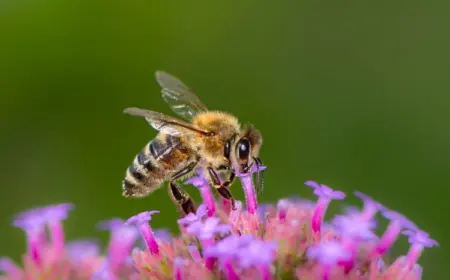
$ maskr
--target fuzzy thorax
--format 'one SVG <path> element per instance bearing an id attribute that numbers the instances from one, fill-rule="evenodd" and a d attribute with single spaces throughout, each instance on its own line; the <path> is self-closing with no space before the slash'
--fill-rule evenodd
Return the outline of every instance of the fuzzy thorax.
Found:
<path id="1" fill-rule="evenodd" d="M 213 111 L 208 111 L 197 115 L 192 122 L 195 126 L 215 133 L 215 136 L 203 136 L 192 138 L 192 140 L 199 151 L 203 159 L 215 167 L 225 166 L 229 165 L 229 160 L 224 157 L 224 147 L 228 140 L 235 138 L 240 132 L 240 125 L 236 117 L 223 112 Z"/>

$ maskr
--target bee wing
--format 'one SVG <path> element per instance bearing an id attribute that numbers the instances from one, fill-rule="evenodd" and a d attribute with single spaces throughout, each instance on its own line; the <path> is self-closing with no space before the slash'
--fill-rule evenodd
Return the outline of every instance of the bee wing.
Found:
<path id="1" fill-rule="evenodd" d="M 190 88 L 188 88 L 185 84 L 175 77 L 167 73 L 162 71 L 157 71 L 155 75 L 156 80 L 162 89 L 161 90 L 162 97 L 175 113 L 186 120 L 191 120 L 197 113 L 207 111 L 206 107 Z"/>
<path id="2" fill-rule="evenodd" d="M 144 117 L 149 124 L 155 129 L 160 132 L 174 136 L 177 136 L 185 134 L 194 132 L 199 133 L 206 136 L 211 136 L 215 133 L 202 129 L 198 128 L 191 124 L 163 114 L 158 112 L 137 108 L 126 108 L 123 112 L 130 115 Z"/>

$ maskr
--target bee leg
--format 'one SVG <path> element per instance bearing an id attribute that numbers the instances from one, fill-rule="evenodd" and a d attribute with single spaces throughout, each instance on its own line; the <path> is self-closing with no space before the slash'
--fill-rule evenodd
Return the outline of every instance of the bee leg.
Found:
<path id="1" fill-rule="evenodd" d="M 230 175 L 227 181 L 225 181 L 222 185 L 222 186 L 227 187 L 229 188 L 233 182 L 236 177 L 236 174 L 232 171 L 230 174 Z"/>
<path id="2" fill-rule="evenodd" d="M 188 193 L 181 189 L 176 183 L 170 181 L 169 186 L 169 193 L 172 198 L 172 199 L 176 205 L 178 205 L 185 214 L 193 213 L 197 212 L 196 211 L 194 203 L 190 197 Z"/>
<path id="3" fill-rule="evenodd" d="M 196 212 L 195 206 L 193 201 L 190 197 L 188 193 L 180 188 L 174 181 L 184 176 L 193 170 L 197 164 L 197 162 L 193 162 L 188 165 L 173 175 L 169 182 L 169 194 L 172 199 L 176 205 L 178 205 L 185 214 L 194 213 Z"/>
<path id="4" fill-rule="evenodd" d="M 215 187 L 218 192 L 222 197 L 231 201 L 233 209 L 235 209 L 235 202 L 231 192 L 228 187 L 231 183 L 234 178 L 235 177 L 234 172 L 230 175 L 230 179 L 222 184 L 221 183 L 219 178 L 217 174 L 212 167 L 208 167 L 208 172 L 214 187 Z"/>

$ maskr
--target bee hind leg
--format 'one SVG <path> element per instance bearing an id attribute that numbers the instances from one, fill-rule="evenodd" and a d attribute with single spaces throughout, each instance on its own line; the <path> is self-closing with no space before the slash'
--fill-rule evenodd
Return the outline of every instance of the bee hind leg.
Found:
<path id="1" fill-rule="evenodd" d="M 196 212 L 196 208 L 194 203 L 189 194 L 177 185 L 174 181 L 184 176 L 193 170 L 197 164 L 197 162 L 193 162 L 188 165 L 177 172 L 173 175 L 169 182 L 169 194 L 173 201 L 185 214 L 194 213 Z"/>
<path id="2" fill-rule="evenodd" d="M 193 201 L 190 197 L 188 193 L 181 189 L 176 183 L 170 181 L 169 186 L 169 194 L 174 202 L 184 213 L 184 214 L 195 213 L 196 211 L 195 205 Z"/>

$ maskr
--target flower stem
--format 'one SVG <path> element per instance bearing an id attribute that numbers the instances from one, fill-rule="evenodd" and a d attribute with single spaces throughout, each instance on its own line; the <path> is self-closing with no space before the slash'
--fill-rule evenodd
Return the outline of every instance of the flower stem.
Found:
<path id="1" fill-rule="evenodd" d="M 63 252 L 64 248 L 64 231 L 62 225 L 60 221 L 57 221 L 50 224 L 50 229 L 51 235 L 52 245 L 55 251 L 55 258 L 56 256 L 60 256 Z"/>
<path id="2" fill-rule="evenodd" d="M 194 243 L 192 243 L 188 245 L 188 250 L 191 256 L 195 263 L 196 262 L 201 262 L 202 260 L 202 258 L 199 251 L 197 247 Z"/>
<path id="3" fill-rule="evenodd" d="M 269 265 L 268 264 L 264 264 L 259 267 L 259 268 L 262 280 L 271 280 L 272 278 Z"/>
<path id="4" fill-rule="evenodd" d="M 232 207 L 232 203 L 231 200 L 223 198 L 221 198 L 222 206 L 224 212 L 229 215 L 231 211 Z"/>
<path id="5" fill-rule="evenodd" d="M 406 266 L 408 270 L 412 269 L 415 263 L 416 263 L 420 256 L 424 248 L 423 245 L 419 244 L 415 243 L 417 244 L 413 244 L 408 252 L 407 257 L 407 262 Z"/>
<path id="6" fill-rule="evenodd" d="M 208 217 L 212 217 L 214 215 L 215 211 L 215 202 L 214 197 L 208 184 L 199 187 L 200 193 L 203 200 L 206 205 L 207 209 Z"/>
<path id="7" fill-rule="evenodd" d="M 139 226 L 139 229 L 146 243 L 148 248 L 153 255 L 158 255 L 159 253 L 159 248 L 154 236 L 154 235 L 149 225 L 145 223 Z"/>
<path id="8" fill-rule="evenodd" d="M 41 254 L 40 256 L 42 246 L 43 246 L 40 232 L 28 232 L 28 247 L 29 254 L 34 263 L 38 266 L 42 265 L 41 264 Z"/>
<path id="9" fill-rule="evenodd" d="M 329 280 L 330 278 L 331 270 L 331 266 L 329 265 L 325 265 L 323 266 L 322 279 L 325 280 Z"/>
<path id="10" fill-rule="evenodd" d="M 225 261 L 224 266 L 224 270 L 228 279 L 229 280 L 237 280 L 241 279 L 239 277 L 235 271 L 233 267 L 232 263 L 230 259 L 229 259 Z"/>
<path id="11" fill-rule="evenodd" d="M 9 278 L 7 279 L 21 279 L 23 278 L 23 274 L 22 271 L 11 259 L 7 258 L 0 258 L 0 271 L 8 275 Z"/>
<path id="12" fill-rule="evenodd" d="M 313 214 L 312 221 L 312 228 L 313 232 L 315 235 L 320 234 L 322 222 L 326 211 L 330 202 L 330 199 L 324 198 L 321 197 L 317 202 L 316 207 Z"/>
<path id="13" fill-rule="evenodd" d="M 398 221 L 392 221 L 389 225 L 385 232 L 382 236 L 379 242 L 373 250 L 371 254 L 372 259 L 379 256 L 384 254 L 392 245 L 398 237 L 399 234 L 401 230 L 401 227 Z"/>
<path id="14" fill-rule="evenodd" d="M 214 245 L 214 240 L 212 239 L 202 239 L 204 240 L 200 240 L 202 246 L 202 250 L 205 251 L 205 249 L 210 247 Z M 213 257 L 206 257 L 205 261 L 205 265 L 208 270 L 212 270 L 214 266 L 216 259 Z"/>
<path id="15" fill-rule="evenodd" d="M 257 203 L 255 191 L 253 183 L 252 176 L 250 175 L 242 175 L 241 178 L 242 185 L 244 189 L 245 196 L 247 207 L 247 211 L 251 214 L 255 214 L 257 209 Z"/>

